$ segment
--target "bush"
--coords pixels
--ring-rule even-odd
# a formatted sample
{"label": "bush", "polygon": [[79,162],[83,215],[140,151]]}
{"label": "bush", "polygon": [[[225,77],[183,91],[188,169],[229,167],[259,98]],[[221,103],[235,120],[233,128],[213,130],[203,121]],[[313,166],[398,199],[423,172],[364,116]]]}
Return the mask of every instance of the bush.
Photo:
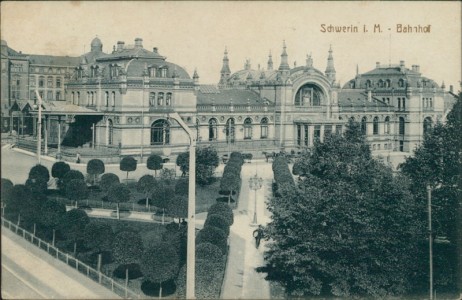
{"label": "bush", "polygon": [[216,245],[222,252],[224,255],[227,251],[227,238],[225,232],[221,229],[212,226],[208,226],[199,231],[196,238],[196,242],[197,244],[206,243],[210,243]]}
{"label": "bush", "polygon": [[120,184],[112,184],[108,192],[108,201],[115,203],[128,202],[130,199],[131,191],[123,184],[118,183]]}
{"label": "bush", "polygon": [[221,229],[226,235],[226,237],[228,237],[230,232],[228,220],[224,217],[220,215],[214,214],[208,214],[204,224],[204,228],[211,226]]}
{"label": "bush", "polygon": [[86,185],[85,181],[84,181],[80,179],[74,179],[72,180],[66,184],[65,191],[67,197],[71,200],[76,200],[74,201],[86,199],[88,196],[89,192]]}
{"label": "bush", "polygon": [[[224,272],[224,262],[216,262],[200,259],[201,260],[196,260],[196,264],[195,269],[196,269],[195,278],[195,295],[197,299],[219,299],[222,285],[222,280]],[[178,276],[177,283],[177,296],[184,299],[186,290],[186,265],[181,268]]]}
{"label": "bush", "polygon": [[101,177],[100,186],[103,192],[107,193],[112,185],[120,183],[118,176],[112,173],[106,173]]}
{"label": "bush", "polygon": [[61,222],[66,213],[66,209],[65,205],[58,201],[49,199],[42,205],[40,210],[39,217],[40,223],[45,227],[52,229],[56,229]]}
{"label": "bush", "polygon": [[8,201],[8,200],[6,199],[10,197],[10,193],[14,185],[13,184],[9,179],[1,178],[1,198],[0,200],[4,203]]}
{"label": "bush", "polygon": [[64,191],[66,190],[66,187],[68,183],[75,179],[79,179],[84,181],[85,179],[84,175],[79,171],[75,170],[70,170],[65,174],[60,182],[58,182],[59,186],[60,189]]}
{"label": "bush", "polygon": [[91,249],[97,253],[99,253],[103,251],[107,251],[111,250],[114,237],[113,231],[111,226],[105,223],[95,222],[89,222],[85,227],[84,231],[83,236],[85,247]]}
{"label": "bush", "polygon": [[[144,281],[141,285],[141,289],[145,295],[153,297],[159,297],[160,285],[161,284],[149,281]],[[162,284],[162,296],[167,296],[171,295],[175,293],[177,287],[174,280],[169,280],[163,283]]]}
{"label": "bush", "polygon": [[205,243],[197,244],[196,247],[196,259],[198,260],[202,259],[217,262],[223,261],[223,253],[221,249],[215,245],[207,242],[203,242]]}
{"label": "bush", "polygon": [[175,170],[167,169],[162,169],[160,175],[161,179],[164,183],[168,185],[172,184],[173,181],[176,175],[175,172]]}
{"label": "bush", "polygon": [[274,158],[273,162],[272,167],[274,174],[274,178],[278,186],[285,184],[292,186],[296,186],[292,175],[289,170],[286,158],[282,156],[277,156],[279,157]]}
{"label": "bush", "polygon": [[38,164],[36,165],[30,169],[28,179],[34,180],[38,180],[48,182],[50,178],[49,172],[47,168],[45,166]]}
{"label": "bush", "polygon": [[189,152],[183,152],[178,155],[176,161],[176,165],[180,167],[180,169],[182,172],[182,177],[184,177],[189,170]]}
{"label": "bush", "polygon": [[233,212],[231,208],[227,204],[223,203],[216,203],[210,207],[208,211],[208,215],[212,215],[214,214],[219,215],[223,217],[227,220],[229,226],[231,226],[233,223]]}
{"label": "bush", "polygon": [[137,183],[136,187],[138,191],[144,194],[145,200],[143,204],[145,204],[147,208],[148,207],[149,201],[149,196],[152,191],[156,188],[157,184],[156,180],[155,179],[152,175],[145,175],[141,177]]}
{"label": "bush", "polygon": [[86,213],[86,212],[80,209],[73,209],[66,212],[61,220],[61,225],[60,227],[63,234],[66,239],[72,242],[76,242],[81,241],[84,237],[84,230],[86,226],[90,221],[90,219]]}
{"label": "bush", "polygon": [[51,173],[52,177],[61,180],[68,171],[70,171],[70,167],[67,163],[63,162],[55,162],[52,167]]}
{"label": "bush", "polygon": [[123,265],[119,265],[113,272],[113,276],[117,278],[125,279],[126,277],[126,271],[128,268],[128,279],[135,279],[139,278],[143,276],[143,274],[139,265],[140,264],[132,263],[131,264]]}
{"label": "bush", "polygon": [[178,195],[188,196],[189,190],[189,180],[184,178],[182,178],[178,180],[175,186],[175,193]]}

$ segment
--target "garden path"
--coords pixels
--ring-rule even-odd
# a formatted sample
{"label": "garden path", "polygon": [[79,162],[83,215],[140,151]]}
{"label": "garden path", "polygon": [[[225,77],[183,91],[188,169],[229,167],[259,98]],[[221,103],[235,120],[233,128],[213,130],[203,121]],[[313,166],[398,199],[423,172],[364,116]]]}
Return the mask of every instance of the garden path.
{"label": "garden path", "polygon": [[[221,298],[226,299],[270,299],[270,293],[269,284],[264,278],[266,274],[257,273],[255,269],[263,265],[263,253],[265,249],[265,244],[263,240],[258,250],[255,246],[255,241],[252,234],[256,227],[251,225],[253,219],[255,202],[254,201],[256,194],[257,208],[257,218],[258,224],[266,225],[270,219],[270,214],[266,208],[266,203],[267,197],[271,195],[271,184],[273,176],[271,164],[264,162],[254,162],[249,164],[244,164],[241,172],[242,182],[238,207],[234,211],[234,222],[231,227],[230,240],[230,248],[227,267],[224,280]],[[254,176],[257,170],[259,176],[263,178],[263,187],[255,192],[249,188],[249,181],[250,177]]]}

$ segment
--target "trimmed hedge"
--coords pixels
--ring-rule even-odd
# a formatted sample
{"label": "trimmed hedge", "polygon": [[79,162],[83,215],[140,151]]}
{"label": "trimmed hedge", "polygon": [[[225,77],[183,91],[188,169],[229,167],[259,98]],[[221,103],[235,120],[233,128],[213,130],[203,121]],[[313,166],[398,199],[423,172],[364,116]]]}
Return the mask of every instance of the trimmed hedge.
{"label": "trimmed hedge", "polygon": [[280,186],[284,184],[292,186],[296,186],[292,175],[290,171],[288,165],[287,160],[286,158],[282,156],[277,156],[279,157],[275,157],[273,161],[272,168],[274,174],[274,178],[277,185],[278,186]]}

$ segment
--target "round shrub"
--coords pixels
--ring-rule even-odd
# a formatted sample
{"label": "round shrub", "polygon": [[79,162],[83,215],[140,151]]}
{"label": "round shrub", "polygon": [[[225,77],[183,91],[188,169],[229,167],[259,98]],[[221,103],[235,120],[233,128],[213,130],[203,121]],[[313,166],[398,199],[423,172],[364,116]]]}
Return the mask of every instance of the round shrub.
{"label": "round shrub", "polygon": [[[149,281],[144,281],[141,285],[141,289],[145,295],[153,297],[159,297],[159,293],[160,287],[159,283],[157,283]],[[168,296],[174,294],[176,290],[176,285],[174,280],[169,280],[163,283],[162,284],[162,296]]]}
{"label": "round shrub", "polygon": [[34,180],[42,180],[46,182],[48,182],[50,178],[49,172],[47,168],[45,166],[38,164],[36,165],[30,169],[28,178]]}
{"label": "round shrub", "polygon": [[59,183],[59,188],[65,191],[68,183],[75,179],[79,179],[84,181],[85,179],[84,175],[79,171],[75,170],[70,170],[64,175],[62,179]]}
{"label": "round shrub", "polygon": [[221,249],[215,245],[207,242],[203,242],[205,243],[197,244],[196,247],[196,259],[201,259],[213,261],[222,261],[223,259],[223,253]]}
{"label": "round shrub", "polygon": [[51,174],[53,178],[55,178],[62,179],[67,172],[70,171],[70,167],[67,163],[63,162],[55,162],[52,167]]}
{"label": "round shrub", "polygon": [[211,226],[216,227],[222,230],[226,235],[226,237],[229,236],[229,232],[230,232],[228,220],[224,217],[220,215],[214,214],[208,214],[206,220],[204,224],[204,228]]}
{"label": "round shrub", "polygon": [[233,223],[233,220],[234,218],[232,209],[230,208],[228,204],[218,202],[210,207],[208,211],[209,216],[210,215],[215,214],[220,215],[225,218],[228,222],[228,223],[230,227]]}
{"label": "round shrub", "polygon": [[120,183],[119,177],[116,175],[112,173],[107,173],[102,175],[100,183],[100,186],[103,192],[107,193],[110,188],[113,184],[117,184]]}
{"label": "round shrub", "polygon": [[225,232],[224,233],[222,229],[215,227],[211,226],[207,226],[200,230],[198,234],[197,233],[196,242],[197,244],[206,243],[210,243],[216,245],[222,252],[224,255],[227,251],[227,240]]}
{"label": "round shrub", "polygon": [[133,263],[125,265],[119,265],[113,272],[113,276],[117,278],[125,279],[126,277],[126,271],[128,268],[128,279],[135,279],[139,278],[143,276],[143,274],[141,271],[139,264]]}

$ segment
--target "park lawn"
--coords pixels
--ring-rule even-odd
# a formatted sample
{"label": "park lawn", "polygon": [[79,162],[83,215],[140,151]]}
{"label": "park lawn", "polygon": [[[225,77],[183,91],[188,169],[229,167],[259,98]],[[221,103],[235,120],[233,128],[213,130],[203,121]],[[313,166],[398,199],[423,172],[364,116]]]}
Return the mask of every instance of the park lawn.
{"label": "park lawn", "polygon": [[196,213],[207,212],[211,205],[215,204],[218,197],[220,197],[219,192],[220,188],[220,184],[221,178],[216,178],[212,184],[205,186],[196,185]]}

